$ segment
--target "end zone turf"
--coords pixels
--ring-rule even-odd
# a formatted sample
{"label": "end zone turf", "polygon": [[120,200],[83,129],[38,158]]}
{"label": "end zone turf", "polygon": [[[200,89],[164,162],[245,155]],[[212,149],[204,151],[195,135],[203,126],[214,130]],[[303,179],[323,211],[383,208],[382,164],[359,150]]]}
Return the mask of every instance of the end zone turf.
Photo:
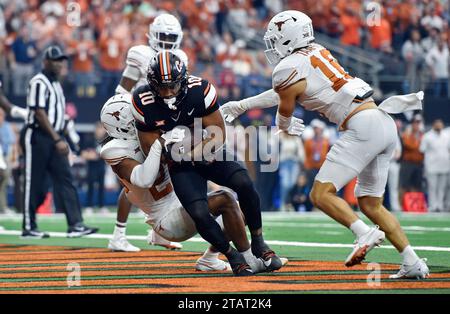
{"label": "end zone turf", "polygon": [[[147,250],[135,253],[124,253],[112,252],[107,249],[25,245],[0,245],[0,293],[182,293],[295,293],[310,292],[335,293],[339,292],[360,293],[404,293],[406,288],[410,294],[415,292],[450,293],[450,268],[432,267],[432,277],[425,281],[405,280],[391,280],[387,277],[398,269],[398,265],[388,264],[381,264],[380,285],[373,284],[373,275],[364,264],[350,269],[345,268],[341,262],[310,261],[292,260],[279,273],[259,274],[253,277],[237,278],[228,272],[218,272],[202,273],[194,270],[194,263],[201,253]],[[66,268],[69,263],[77,263],[80,267],[80,285],[68,287],[67,277],[72,272]]]}

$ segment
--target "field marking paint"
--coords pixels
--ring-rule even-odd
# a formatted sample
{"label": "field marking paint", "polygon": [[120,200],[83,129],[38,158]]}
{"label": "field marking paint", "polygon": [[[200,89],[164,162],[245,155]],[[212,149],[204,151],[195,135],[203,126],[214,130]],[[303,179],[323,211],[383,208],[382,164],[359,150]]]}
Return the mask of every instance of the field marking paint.
{"label": "field marking paint", "polygon": [[[298,247],[312,247],[335,248],[352,248],[353,244],[320,243],[310,242],[282,241],[278,240],[267,240],[266,242],[271,245],[289,246]],[[425,251],[450,252],[450,247],[421,246],[414,246],[414,250]],[[112,234],[92,234],[84,237],[84,238],[97,239],[111,239]],[[0,230],[0,235],[9,235],[20,236],[22,231],[17,230]],[[147,241],[147,236],[127,235],[127,239],[132,240],[140,240]],[[61,232],[49,232],[51,237],[55,237],[66,238],[68,233]],[[199,237],[194,237],[184,242],[195,242],[206,243],[206,241]],[[380,246],[381,249],[396,249],[390,245]]]}

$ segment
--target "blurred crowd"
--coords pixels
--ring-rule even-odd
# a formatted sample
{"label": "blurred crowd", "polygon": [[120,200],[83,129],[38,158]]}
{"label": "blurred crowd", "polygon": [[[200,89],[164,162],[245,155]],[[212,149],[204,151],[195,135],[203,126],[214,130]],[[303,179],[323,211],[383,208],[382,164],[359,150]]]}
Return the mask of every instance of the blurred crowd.
{"label": "blurred crowd", "polygon": [[[209,80],[218,87],[221,103],[254,95],[271,87],[271,71],[262,49],[256,50],[249,49],[245,41],[232,32],[237,27],[246,38],[261,34],[272,16],[286,8],[300,10],[311,16],[316,31],[339,41],[342,45],[358,47],[375,54],[383,54],[387,60],[397,60],[403,67],[386,67],[404,77],[403,93],[422,89],[441,97],[448,97],[449,43],[449,5],[447,0],[302,0],[181,0],[177,1],[103,0],[47,0],[0,0],[0,79],[7,95],[20,97],[25,95],[29,79],[39,70],[43,50],[51,44],[59,44],[70,57],[65,73],[64,89],[66,93],[75,95],[80,102],[68,105],[70,116],[85,97],[103,100],[112,95],[120,79],[125,63],[126,53],[132,45],[147,44],[148,26],[160,12],[170,12],[180,19],[184,32],[181,48],[188,54],[190,72]],[[405,193],[417,191],[427,195],[431,211],[450,210],[450,170],[443,166],[435,167],[434,157],[450,166],[447,145],[450,131],[436,121],[428,133],[424,134],[424,123],[413,121],[404,125],[399,122],[399,148],[391,167],[388,193],[389,209],[401,211]],[[265,210],[286,210],[307,211],[313,209],[307,198],[314,177],[324,160],[326,153],[338,136],[336,129],[319,120],[313,120],[302,138],[282,137],[279,157],[280,167],[276,173],[253,173]],[[119,187],[98,154],[98,140],[102,135],[102,127],[96,124],[96,132],[82,135],[77,157],[73,159],[79,188],[87,192],[83,202],[89,208],[105,206],[105,190]],[[15,125],[4,121],[4,114],[0,109],[0,145],[9,166],[0,183],[0,213],[9,210],[4,197],[8,182],[15,182],[14,194],[20,193],[20,161],[18,147],[18,130]],[[274,125],[273,116],[254,110],[243,117],[243,125]],[[341,192],[350,203],[357,205],[353,195],[354,181]],[[447,198],[442,204],[442,192]]]}

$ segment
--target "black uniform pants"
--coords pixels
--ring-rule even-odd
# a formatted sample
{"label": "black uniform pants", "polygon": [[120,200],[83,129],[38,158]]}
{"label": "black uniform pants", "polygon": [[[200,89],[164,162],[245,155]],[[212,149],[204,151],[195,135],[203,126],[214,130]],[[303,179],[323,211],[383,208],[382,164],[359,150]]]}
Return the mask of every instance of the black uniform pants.
{"label": "black uniform pants", "polygon": [[229,245],[216,221],[209,214],[207,199],[207,181],[209,180],[217,184],[228,187],[236,192],[238,196],[240,205],[250,229],[255,230],[262,227],[260,204],[259,196],[246,170],[239,163],[232,161],[216,161],[208,164],[198,163],[193,165],[189,162],[175,163],[170,166],[169,170],[174,190],[183,206],[192,218],[200,235],[222,253],[225,253],[228,249]]}
{"label": "black uniform pants", "polygon": [[73,178],[70,169],[70,165],[67,156],[59,154],[55,148],[54,142],[50,136],[45,132],[39,129],[26,128],[22,133],[21,142],[25,158],[24,181],[24,206],[23,229],[28,230],[37,229],[36,218],[36,210],[42,203],[47,192],[47,187],[44,183],[44,179],[47,174],[51,174],[53,185],[53,189],[55,196],[62,200],[62,209],[65,213],[68,225],[73,226],[82,221],[80,204],[76,188],[73,184]]}

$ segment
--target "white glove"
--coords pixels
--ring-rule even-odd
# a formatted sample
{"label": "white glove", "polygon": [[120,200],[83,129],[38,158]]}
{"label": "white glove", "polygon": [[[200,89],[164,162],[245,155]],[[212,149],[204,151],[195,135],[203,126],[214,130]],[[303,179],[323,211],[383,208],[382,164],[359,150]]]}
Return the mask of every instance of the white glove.
{"label": "white glove", "polygon": [[238,117],[243,114],[246,110],[240,101],[230,101],[223,105],[219,108],[226,122],[230,123],[232,122]]}
{"label": "white glove", "polygon": [[276,119],[276,125],[281,129],[275,133],[278,134],[282,132],[282,131],[286,131],[289,135],[299,136],[302,134],[305,129],[305,125],[303,124],[304,120],[294,117],[290,117],[288,118],[281,115],[277,112]]}
{"label": "white glove", "polygon": [[287,133],[290,135],[301,136],[305,129],[305,125],[302,123],[304,122],[303,120],[298,118],[292,117],[291,120],[291,122],[287,130]]}
{"label": "white glove", "polygon": [[180,142],[184,139],[186,130],[184,128],[180,128],[176,127],[170,131],[160,136],[165,140],[164,145],[164,147],[167,152],[168,148],[168,146],[174,143],[176,143]]}

